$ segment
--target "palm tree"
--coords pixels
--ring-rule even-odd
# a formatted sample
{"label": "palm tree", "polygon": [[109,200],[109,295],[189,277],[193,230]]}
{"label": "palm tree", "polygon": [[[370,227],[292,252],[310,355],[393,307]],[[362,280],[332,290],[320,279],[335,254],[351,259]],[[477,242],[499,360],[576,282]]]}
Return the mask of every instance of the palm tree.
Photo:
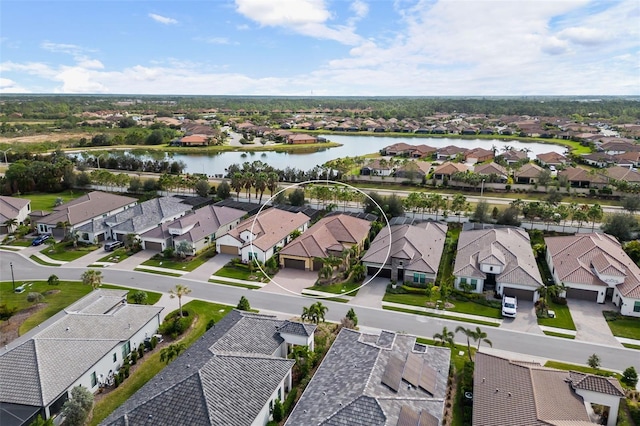
{"label": "palm tree", "polygon": [[7,232],[11,233],[16,226],[17,228],[18,222],[16,218],[10,218],[12,219],[8,219],[3,222],[3,225],[7,227]]}
{"label": "palm tree", "polygon": [[587,212],[587,216],[592,222],[592,231],[594,230],[596,221],[601,220],[603,216],[603,211],[602,207],[598,204],[594,204],[589,207],[589,208]]}
{"label": "palm tree", "polygon": [[300,319],[312,322],[316,324],[320,322],[324,322],[326,314],[329,309],[320,302],[316,302],[309,307],[303,307],[303,312]]}
{"label": "palm tree", "polygon": [[257,197],[259,192],[259,204],[261,204],[264,192],[267,188],[268,175],[264,172],[260,172],[255,175],[255,180],[254,185],[256,193],[256,197]]}
{"label": "palm tree", "polygon": [[236,193],[237,198],[236,201],[239,201],[239,194],[243,187],[243,180],[242,182],[243,177],[242,173],[238,172],[235,172],[231,177],[230,181],[230,185],[231,187]]}
{"label": "palm tree", "polygon": [[182,302],[182,297],[187,295],[191,293],[191,289],[190,289],[185,285],[180,284],[176,284],[175,288],[170,290],[169,292],[170,294],[170,298],[178,298],[179,306],[180,317],[183,317]]}
{"label": "palm tree", "polygon": [[84,285],[91,285],[94,291],[101,285],[102,276],[102,272],[94,269],[88,269],[83,273],[81,278]]}
{"label": "palm tree", "polygon": [[464,334],[466,337],[467,341],[468,351],[469,361],[472,362],[473,360],[471,355],[471,351],[470,340],[472,339],[476,340],[475,335],[475,331],[471,329],[468,329],[462,326],[458,326],[455,330],[456,333],[460,332]]}
{"label": "palm tree", "polygon": [[487,344],[491,347],[492,347],[492,343],[487,337],[487,333],[482,331],[481,327],[476,327],[476,329],[474,332],[474,340],[479,342],[478,343],[477,350],[481,349],[480,348],[481,343],[483,342]]}
{"label": "palm tree", "polygon": [[436,342],[436,344],[441,344],[439,345],[453,347],[454,345],[454,332],[448,330],[446,326],[443,329],[441,333],[436,333],[433,335],[433,339],[440,342]]}
{"label": "palm tree", "polygon": [[251,194],[250,190],[254,185],[255,181],[255,177],[254,173],[250,172],[244,172],[242,180],[243,186],[246,191],[247,197],[248,197],[248,201],[251,202]]}
{"label": "palm tree", "polygon": [[164,348],[160,351],[160,361],[168,364],[173,359],[178,357],[180,353],[186,349],[185,343],[177,343],[169,345],[168,347]]}

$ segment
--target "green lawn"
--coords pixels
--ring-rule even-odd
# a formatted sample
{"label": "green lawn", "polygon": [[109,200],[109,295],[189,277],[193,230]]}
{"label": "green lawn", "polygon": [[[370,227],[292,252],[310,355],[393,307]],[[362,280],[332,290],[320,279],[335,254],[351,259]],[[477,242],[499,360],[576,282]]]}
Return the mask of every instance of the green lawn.
{"label": "green lawn", "polygon": [[608,370],[596,369],[586,366],[565,363],[554,361],[547,361],[544,366],[546,367],[569,371],[571,370],[589,374],[591,374],[609,377],[614,377],[620,380],[621,375]]}
{"label": "green lawn", "polygon": [[96,262],[105,262],[118,263],[132,255],[126,248],[122,247],[117,249],[103,257]]}
{"label": "green lawn", "polygon": [[498,327],[499,324],[478,320],[448,315],[443,315],[432,313],[414,310],[410,309],[400,308],[389,306],[383,306],[383,310],[389,310],[393,311],[425,316],[438,318],[447,319],[481,325],[494,327]]}
{"label": "green lawn", "polygon": [[[97,425],[166,366],[164,362],[160,362],[160,351],[157,350],[152,353],[146,355],[139,363],[141,364],[130,377],[123,382],[119,387],[111,392],[94,406],[92,419],[89,425]],[[196,314],[198,318],[194,322],[188,333],[182,337],[181,341],[189,346],[197,340],[206,330],[206,325],[211,318],[217,322],[225,316],[232,308],[229,306],[205,302],[197,300],[193,300],[183,306],[183,309],[188,310]]]}
{"label": "green lawn", "polygon": [[640,345],[636,345],[623,343],[623,345],[624,347],[629,349],[640,350]]}
{"label": "green lawn", "polygon": [[11,246],[27,247],[31,246],[32,241],[29,240],[17,239],[16,240],[10,241],[6,243],[3,244]]}
{"label": "green lawn", "polygon": [[64,203],[75,199],[85,194],[87,191],[79,190],[69,190],[58,193],[34,193],[22,195],[13,195],[16,197],[31,200],[31,210],[36,211],[40,210],[51,211],[55,206],[55,202],[57,198],[62,198]]}
{"label": "green lawn", "polygon": [[[499,319],[501,318],[501,313],[499,308],[495,308],[468,301],[451,300],[454,305],[453,309],[448,307],[447,311],[469,314]],[[439,293],[435,292],[432,296],[428,297],[424,294],[392,294],[388,293],[384,296],[383,301],[415,306],[426,307],[426,302],[436,302],[439,298]]]}
{"label": "green lawn", "polygon": [[340,283],[329,285],[315,285],[306,289],[311,290],[319,291],[336,294],[344,294],[348,296],[355,296],[358,291],[351,291],[361,286],[363,283],[345,282],[347,283]]}
{"label": "green lawn", "polygon": [[75,249],[73,246],[73,242],[68,241],[57,243],[52,245],[48,245],[40,251],[43,254],[52,259],[62,261],[73,261],[99,248],[97,245],[89,245],[79,244]]}
{"label": "green lawn", "polygon": [[548,309],[555,311],[555,318],[538,318],[538,324],[544,326],[559,328],[570,330],[576,330],[574,322],[571,316],[570,311],[567,305],[561,305],[550,301],[548,305]]}
{"label": "green lawn", "polygon": [[253,290],[255,289],[259,289],[262,287],[253,285],[231,282],[224,281],[220,280],[210,279],[208,281],[212,283],[219,284],[241,287]]}
{"label": "green lawn", "polygon": [[[22,293],[18,294],[13,292],[13,286],[11,281],[0,282],[0,298],[3,304],[12,307],[16,307],[18,311],[25,309],[34,305],[26,300],[29,292],[37,292],[44,295],[43,303],[47,303],[45,307],[39,310],[24,321],[19,330],[20,336],[90,292],[92,288],[79,282],[63,281],[57,286],[50,286],[46,280],[44,281],[33,281],[31,285]],[[23,284],[32,281],[16,281],[16,287]],[[58,291],[53,294],[45,295],[46,291]]]}
{"label": "green lawn", "polygon": [[569,339],[575,339],[575,336],[573,335],[566,334],[549,331],[543,331],[544,334],[550,336],[559,337]]}
{"label": "green lawn", "polygon": [[230,278],[248,281],[258,281],[263,282],[269,279],[263,275],[261,271],[257,269],[253,272],[249,271],[248,266],[243,264],[233,264],[229,263],[214,273],[214,275]]}
{"label": "green lawn", "polygon": [[621,317],[617,319],[610,321],[608,320],[607,322],[614,336],[638,340],[640,341],[640,318],[625,317]]}
{"label": "green lawn", "polygon": [[[99,288],[110,289],[118,289],[129,290],[127,297],[127,302],[131,304],[135,303],[133,300],[132,296],[134,292],[139,290],[114,285],[106,284],[102,284]],[[163,294],[155,292],[144,290],[147,294],[148,298],[146,304],[149,305],[153,305],[158,302],[162,295]]]}
{"label": "green lawn", "polygon": [[167,276],[176,277],[180,277],[183,275],[182,274],[167,272],[163,271],[159,271],[141,268],[134,268],[134,271],[142,272],[160,275]]}
{"label": "green lawn", "polygon": [[201,253],[194,257],[185,259],[166,259],[161,255],[157,255],[146,261],[141,264],[143,266],[151,266],[186,271],[192,271],[203,264],[216,254],[213,248]]}
{"label": "green lawn", "polygon": [[39,264],[46,266],[50,266],[57,267],[61,266],[60,264],[56,264],[48,262],[45,261],[34,255],[31,255],[30,258],[32,260]]}

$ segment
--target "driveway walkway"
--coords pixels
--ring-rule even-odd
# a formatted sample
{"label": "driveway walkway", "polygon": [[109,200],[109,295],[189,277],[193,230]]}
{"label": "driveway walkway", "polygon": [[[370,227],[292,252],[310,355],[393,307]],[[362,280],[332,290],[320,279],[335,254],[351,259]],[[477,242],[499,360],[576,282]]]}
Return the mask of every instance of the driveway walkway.
{"label": "driveway walkway", "polygon": [[110,252],[105,251],[103,247],[100,247],[95,250],[77,259],[67,263],[62,266],[65,267],[74,267],[78,268],[87,267],[92,264],[97,262],[100,259],[108,255]]}
{"label": "driveway walkway", "polygon": [[544,334],[538,325],[534,305],[532,301],[518,300],[517,316],[513,319],[509,318],[504,318],[501,327],[502,328],[515,331],[538,334]]}
{"label": "driveway walkway", "polygon": [[112,266],[109,267],[115,269],[127,270],[132,271],[142,263],[150,258],[158,252],[147,250],[142,250]]}
{"label": "driveway walkway", "polygon": [[620,347],[621,343],[613,336],[609,327],[602,313],[603,310],[617,310],[611,303],[602,304],[598,304],[591,301],[570,299],[568,302],[569,309],[577,329],[576,340],[609,345],[613,346]]}
{"label": "driveway walkway", "polygon": [[[165,320],[163,319],[170,313],[178,309],[179,309],[179,301],[177,297],[173,298],[167,293],[163,293],[160,299],[156,302],[154,306],[161,307],[165,308],[161,311],[160,316],[161,322]],[[193,298],[187,296],[183,296],[181,300],[183,306],[193,299]]]}
{"label": "driveway walkway", "polygon": [[228,254],[219,253],[194,270],[184,275],[183,277],[196,280],[204,281],[208,281],[212,275],[228,263],[232,259],[236,256]]}
{"label": "driveway walkway", "polygon": [[305,271],[285,268],[281,270],[274,276],[270,282],[259,290],[257,291],[264,291],[285,294],[301,294],[303,289],[313,286],[318,276],[316,272]]}
{"label": "driveway walkway", "polygon": [[348,304],[382,309],[382,299],[385,295],[387,284],[389,284],[389,279],[387,278],[376,277],[373,280],[363,287],[359,289],[356,295]]}

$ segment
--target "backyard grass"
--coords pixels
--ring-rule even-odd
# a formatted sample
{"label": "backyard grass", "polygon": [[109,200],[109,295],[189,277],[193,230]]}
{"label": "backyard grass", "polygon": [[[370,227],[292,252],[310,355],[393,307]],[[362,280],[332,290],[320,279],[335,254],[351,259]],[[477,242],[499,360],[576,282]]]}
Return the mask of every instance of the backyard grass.
{"label": "backyard grass", "polygon": [[34,255],[32,255],[31,254],[30,259],[41,265],[48,266],[52,266],[57,267],[61,266],[60,264],[56,264],[48,262],[45,261]]}
{"label": "backyard grass", "polygon": [[315,285],[306,289],[336,294],[344,294],[350,296],[355,296],[358,292],[357,290],[353,291],[352,290],[356,289],[362,285],[362,283],[347,282],[343,283],[339,283],[330,285]]}
{"label": "backyard grass", "polygon": [[86,193],[86,191],[80,190],[68,190],[58,193],[33,193],[22,195],[13,195],[18,198],[29,199],[31,203],[31,210],[36,211],[40,210],[51,211],[55,206],[56,199],[61,198],[64,203],[78,198]]}
{"label": "backyard grass", "polygon": [[619,380],[621,377],[621,375],[608,370],[599,369],[595,369],[587,366],[565,363],[560,362],[556,361],[548,361],[543,365],[546,367],[569,371],[575,371],[590,374],[598,375],[608,377],[614,377]]}
{"label": "backyard grass", "polygon": [[126,248],[122,247],[111,252],[107,255],[99,259],[97,262],[103,262],[118,263],[132,255]]}
{"label": "backyard grass", "polygon": [[[15,293],[11,281],[0,282],[0,300],[9,307],[15,307],[18,312],[34,305],[35,304],[27,301],[27,295],[31,292],[36,292],[44,295],[44,300],[41,302],[47,305],[34,313],[25,320],[20,327],[19,332],[20,336],[25,333],[82,297],[92,291],[91,286],[85,285],[80,282],[62,281],[56,286],[50,286],[46,280],[42,281],[16,281],[16,287],[26,283],[30,283],[23,293]],[[51,294],[44,294],[48,291],[55,291]]]}
{"label": "backyard grass", "polygon": [[186,271],[193,271],[215,255],[215,250],[212,248],[195,256],[184,259],[167,259],[160,255],[156,255],[141,264],[141,266],[151,266]]}
{"label": "backyard grass", "polygon": [[640,341],[640,318],[635,318],[623,316],[618,317],[614,320],[611,320],[605,316],[607,319],[607,323],[611,331],[614,336],[638,340]]}
{"label": "backyard grass", "polygon": [[[132,296],[138,290],[114,285],[106,284],[102,284],[99,288],[108,289],[116,289],[129,290],[127,297],[127,302],[131,304],[135,303]],[[146,290],[142,290],[147,293],[147,300],[146,305],[153,305],[159,301],[162,295],[161,293]]]}
{"label": "backyard grass", "polygon": [[389,306],[383,306],[383,310],[388,310],[412,314],[425,316],[446,319],[463,322],[481,325],[495,327],[499,327],[499,324],[484,321],[454,316],[448,315],[444,315],[426,312],[409,309],[395,307]]}
{"label": "backyard grass", "polygon": [[256,270],[252,272],[249,269],[247,265],[241,264],[234,264],[230,262],[214,273],[214,275],[223,277],[236,279],[248,281],[257,281],[264,282],[269,279],[263,275],[261,271],[256,268]]}
{"label": "backyard grass", "polygon": [[163,271],[158,271],[149,269],[139,268],[134,268],[134,271],[154,274],[166,276],[177,277],[182,277],[182,274]]}
{"label": "backyard grass", "polygon": [[[97,425],[166,366],[166,363],[160,361],[160,351],[157,350],[140,359],[138,368],[119,387],[97,402],[93,409],[93,415],[89,425]],[[205,302],[197,300],[193,300],[182,307],[192,312],[198,316],[189,330],[180,340],[188,347],[198,339],[206,330],[207,323],[212,319],[217,322],[225,316],[233,307]]]}
{"label": "backyard grass", "polygon": [[50,258],[56,260],[69,262],[77,259],[99,248],[97,245],[89,245],[79,244],[74,249],[73,242],[68,241],[52,244],[54,245],[48,245],[43,249],[40,252]]}
{"label": "backyard grass", "polygon": [[[447,311],[462,313],[500,319],[501,315],[500,309],[469,301],[451,300],[450,302],[455,306],[451,308],[447,308]],[[426,307],[427,302],[436,302],[439,298],[439,293],[434,291],[431,297],[427,297],[426,294],[392,294],[388,293],[384,296],[383,301],[408,305]]]}
{"label": "backyard grass", "polygon": [[563,338],[570,339],[575,339],[575,336],[573,335],[566,334],[554,332],[552,331],[547,331],[543,330],[543,333],[546,335],[550,336]]}
{"label": "backyard grass", "polygon": [[570,330],[576,330],[575,325],[567,305],[563,305],[559,304],[549,301],[548,305],[548,309],[555,311],[555,318],[538,318],[537,322],[539,325]]}
{"label": "backyard grass", "polygon": [[212,283],[219,284],[241,287],[253,290],[255,289],[259,289],[262,287],[253,285],[240,283],[230,282],[219,280],[211,279],[207,280]]}

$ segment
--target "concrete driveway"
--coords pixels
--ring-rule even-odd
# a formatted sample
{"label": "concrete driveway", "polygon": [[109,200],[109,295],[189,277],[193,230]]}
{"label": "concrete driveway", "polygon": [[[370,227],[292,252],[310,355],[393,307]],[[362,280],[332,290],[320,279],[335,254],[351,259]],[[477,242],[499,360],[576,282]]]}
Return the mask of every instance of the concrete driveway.
{"label": "concrete driveway", "polygon": [[228,263],[236,256],[230,254],[218,253],[212,258],[208,260],[203,264],[197,268],[183,276],[186,278],[204,281],[208,281],[212,275]]}
{"label": "concrete driveway", "polygon": [[159,252],[156,251],[148,250],[142,250],[114,265],[110,266],[110,268],[116,269],[133,271],[137,267],[142,263],[152,257]]}
{"label": "concrete driveway", "polygon": [[382,307],[382,300],[386,292],[386,288],[390,281],[386,278],[377,277],[363,287],[359,289],[355,297],[349,301],[349,304],[369,307],[381,309]]}
{"label": "concrete driveway", "polygon": [[284,268],[279,271],[271,280],[268,284],[257,291],[262,291],[286,294],[301,294],[303,289],[313,286],[318,277],[318,273],[314,271],[305,271],[294,269],[290,269]]}
{"label": "concrete driveway", "polygon": [[504,318],[500,328],[509,330],[543,335],[544,334],[537,323],[537,318],[535,311],[534,303],[532,301],[518,300],[517,318]]}
{"label": "concrete driveway", "polygon": [[585,341],[592,343],[596,343],[616,346],[620,347],[621,345],[613,335],[602,313],[603,310],[618,310],[612,303],[598,304],[591,301],[570,299],[568,302],[569,309],[576,326],[576,340]]}

